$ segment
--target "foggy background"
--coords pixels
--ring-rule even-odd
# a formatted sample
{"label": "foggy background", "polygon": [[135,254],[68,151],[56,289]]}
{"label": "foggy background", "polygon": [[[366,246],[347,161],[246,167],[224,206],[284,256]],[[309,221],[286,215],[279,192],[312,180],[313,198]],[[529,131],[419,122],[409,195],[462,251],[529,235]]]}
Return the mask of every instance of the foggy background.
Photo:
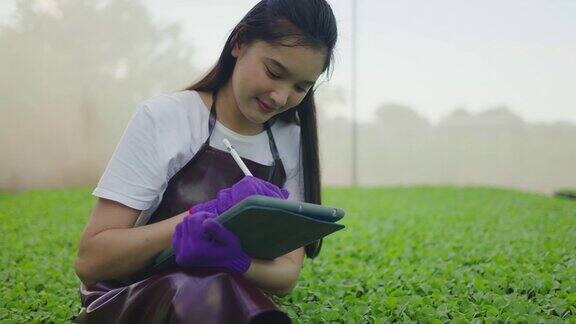
{"label": "foggy background", "polygon": [[[576,2],[556,0],[498,1],[391,1],[359,0],[358,5],[358,87],[359,133],[358,180],[361,185],[410,185],[414,184],[489,185],[547,193],[561,188],[576,187],[576,19]],[[29,1],[3,0],[0,6],[0,191],[13,191],[52,187],[95,186],[138,103],[158,94],[176,91],[190,85],[214,64],[231,29],[257,1],[126,1],[59,0]],[[347,185],[351,184],[350,55],[350,1],[330,1],[337,19],[339,31],[334,74],[318,88],[319,123],[323,185]]]}

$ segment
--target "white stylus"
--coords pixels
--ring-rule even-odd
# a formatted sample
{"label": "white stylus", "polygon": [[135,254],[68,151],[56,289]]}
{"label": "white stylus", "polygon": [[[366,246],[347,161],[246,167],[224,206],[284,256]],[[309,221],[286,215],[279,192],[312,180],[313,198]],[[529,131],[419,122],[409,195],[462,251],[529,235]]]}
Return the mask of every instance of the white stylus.
{"label": "white stylus", "polygon": [[228,140],[229,139],[223,139],[223,142],[234,159],[246,176],[252,176],[251,172],[249,170],[245,164],[231,144]]}

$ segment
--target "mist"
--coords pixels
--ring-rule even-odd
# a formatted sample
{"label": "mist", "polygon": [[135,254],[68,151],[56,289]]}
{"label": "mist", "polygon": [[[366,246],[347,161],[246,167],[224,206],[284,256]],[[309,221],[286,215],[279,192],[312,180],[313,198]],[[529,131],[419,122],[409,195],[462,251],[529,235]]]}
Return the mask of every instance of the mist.
{"label": "mist", "polygon": [[[0,29],[0,139],[0,191],[16,191],[44,188],[95,186],[138,103],[155,95],[182,90],[207,72],[193,63],[201,46],[185,41],[179,24],[157,27],[145,6],[137,1],[79,1],[56,1],[58,10],[45,10],[35,1],[16,1],[16,24],[1,24]],[[560,188],[576,187],[576,125],[567,122],[545,123],[527,122],[510,107],[504,104],[473,113],[463,109],[455,109],[435,124],[417,113],[417,109],[402,103],[381,102],[372,121],[359,123],[358,170],[359,184],[365,186],[430,185],[479,185],[505,187],[537,192],[550,193]],[[323,185],[344,186],[351,184],[351,123],[349,119],[330,116],[330,110],[347,105],[344,93],[347,89],[328,83],[318,89],[319,127]]]}

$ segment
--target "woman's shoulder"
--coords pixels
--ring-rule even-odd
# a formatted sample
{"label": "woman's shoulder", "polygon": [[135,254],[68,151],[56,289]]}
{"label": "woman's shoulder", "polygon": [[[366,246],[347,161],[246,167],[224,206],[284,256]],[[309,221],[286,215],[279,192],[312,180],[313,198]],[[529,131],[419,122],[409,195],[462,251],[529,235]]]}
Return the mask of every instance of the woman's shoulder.
{"label": "woman's shoulder", "polygon": [[272,126],[273,133],[289,139],[292,141],[296,141],[299,142],[300,130],[300,126],[294,122],[290,122],[279,119],[274,122]]}
{"label": "woman's shoulder", "polygon": [[282,155],[289,160],[289,167],[295,167],[299,156],[300,144],[300,127],[298,124],[281,120],[277,120],[272,126],[272,130],[279,150]]}
{"label": "woman's shoulder", "polygon": [[201,145],[207,132],[208,114],[203,106],[202,101],[196,92],[191,90],[185,90],[176,92],[160,94],[143,101],[143,106],[152,121],[153,121],[157,136],[156,140],[160,143],[166,152],[166,156],[170,159],[196,151]]}
{"label": "woman's shoulder", "polygon": [[141,103],[145,108],[154,120],[160,123],[187,120],[192,120],[201,118],[203,114],[204,104],[195,90],[183,90],[175,92],[158,94],[143,101]]}

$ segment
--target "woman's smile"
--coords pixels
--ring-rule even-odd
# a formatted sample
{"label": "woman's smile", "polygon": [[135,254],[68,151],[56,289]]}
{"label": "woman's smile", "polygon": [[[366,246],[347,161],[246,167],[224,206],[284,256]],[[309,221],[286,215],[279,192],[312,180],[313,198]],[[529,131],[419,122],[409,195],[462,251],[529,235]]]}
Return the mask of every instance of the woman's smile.
{"label": "woman's smile", "polygon": [[263,102],[256,98],[256,100],[261,111],[267,114],[271,113],[274,111],[270,107]]}

